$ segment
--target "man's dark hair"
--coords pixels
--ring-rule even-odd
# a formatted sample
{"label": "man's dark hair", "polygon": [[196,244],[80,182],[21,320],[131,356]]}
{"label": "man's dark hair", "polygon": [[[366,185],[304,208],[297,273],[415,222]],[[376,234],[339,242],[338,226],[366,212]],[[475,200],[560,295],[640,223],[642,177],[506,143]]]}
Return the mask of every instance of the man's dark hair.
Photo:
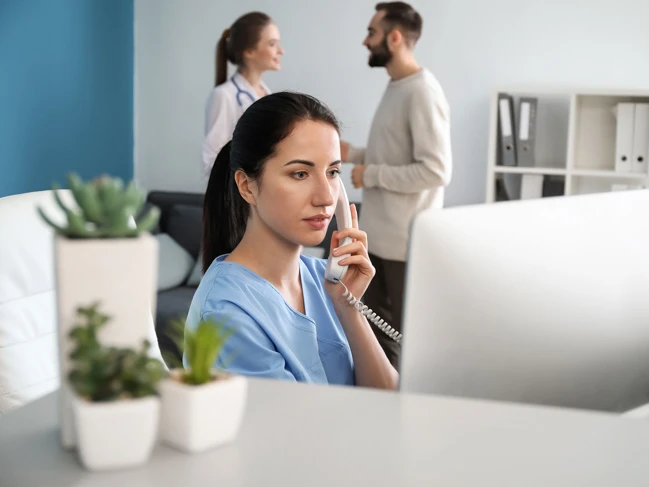
{"label": "man's dark hair", "polygon": [[382,2],[375,5],[376,12],[384,11],[385,15],[381,22],[386,34],[390,33],[393,29],[399,29],[411,46],[415,44],[421,35],[423,21],[419,13],[410,5],[404,2]]}

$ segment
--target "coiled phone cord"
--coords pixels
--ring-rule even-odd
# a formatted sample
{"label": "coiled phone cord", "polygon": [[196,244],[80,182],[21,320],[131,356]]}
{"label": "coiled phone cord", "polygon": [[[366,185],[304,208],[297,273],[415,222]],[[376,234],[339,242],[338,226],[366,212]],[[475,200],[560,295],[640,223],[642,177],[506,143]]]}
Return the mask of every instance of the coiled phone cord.
{"label": "coiled phone cord", "polygon": [[394,329],[371,309],[351,294],[343,282],[339,280],[336,280],[346,289],[342,296],[346,298],[348,303],[367,318],[369,322],[373,323],[377,327],[396,342],[400,344],[403,338],[401,333]]}

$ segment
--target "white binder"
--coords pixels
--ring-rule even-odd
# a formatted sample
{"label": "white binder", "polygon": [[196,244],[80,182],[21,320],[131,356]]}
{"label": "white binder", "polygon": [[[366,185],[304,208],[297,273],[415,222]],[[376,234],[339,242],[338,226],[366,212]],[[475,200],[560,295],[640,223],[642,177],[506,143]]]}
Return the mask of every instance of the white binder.
{"label": "white binder", "polygon": [[615,165],[616,172],[631,172],[632,168],[631,164],[633,148],[634,120],[635,104],[631,103],[617,103],[616,126],[616,143],[615,152],[616,156]]}
{"label": "white binder", "polygon": [[632,161],[632,172],[647,174],[649,166],[647,160],[649,157],[649,103],[639,103],[635,105],[633,142]]}
{"label": "white binder", "polygon": [[541,198],[543,189],[544,176],[539,174],[525,174],[522,176],[521,195],[520,200]]}

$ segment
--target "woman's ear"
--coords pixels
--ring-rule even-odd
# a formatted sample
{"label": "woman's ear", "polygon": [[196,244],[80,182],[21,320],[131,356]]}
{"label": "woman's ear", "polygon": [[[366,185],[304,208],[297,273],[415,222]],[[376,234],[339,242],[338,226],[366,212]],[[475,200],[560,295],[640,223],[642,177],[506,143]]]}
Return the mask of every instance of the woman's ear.
{"label": "woman's ear", "polygon": [[235,181],[240,194],[245,201],[251,205],[255,205],[256,203],[255,195],[257,191],[257,186],[255,182],[249,179],[247,175],[240,169],[235,172]]}
{"label": "woman's ear", "polygon": [[255,49],[246,49],[246,50],[242,52],[242,57],[244,66],[249,64],[251,58],[253,57]]}

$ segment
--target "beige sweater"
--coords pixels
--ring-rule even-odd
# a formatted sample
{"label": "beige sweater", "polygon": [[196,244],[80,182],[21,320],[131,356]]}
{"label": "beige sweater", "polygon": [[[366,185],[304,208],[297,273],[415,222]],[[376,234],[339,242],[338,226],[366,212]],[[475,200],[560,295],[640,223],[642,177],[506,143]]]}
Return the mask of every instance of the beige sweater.
{"label": "beige sweater", "polygon": [[450,182],[452,171],[452,160],[450,130],[450,109],[440,84],[428,70],[423,69],[417,73],[396,81],[390,81],[374,116],[366,149],[350,147],[348,157],[349,162],[368,165],[364,175],[364,190],[359,226],[368,234],[369,252],[387,260],[406,261],[410,226],[414,216],[423,209],[443,207],[444,189]]}

